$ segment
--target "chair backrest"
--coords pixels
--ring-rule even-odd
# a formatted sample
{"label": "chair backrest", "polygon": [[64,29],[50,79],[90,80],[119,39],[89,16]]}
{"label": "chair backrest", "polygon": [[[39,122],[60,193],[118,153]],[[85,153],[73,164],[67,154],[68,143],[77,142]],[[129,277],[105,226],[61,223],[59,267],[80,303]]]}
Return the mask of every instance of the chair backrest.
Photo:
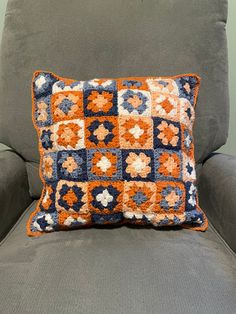
{"label": "chair backrest", "polygon": [[225,143],[228,131],[228,77],[227,48],[225,27],[227,16],[227,0],[103,0],[39,0],[9,0],[7,8],[1,48],[0,77],[0,142],[11,146],[27,161],[29,177],[37,183],[37,163],[39,159],[36,133],[31,122],[31,94],[30,87],[32,74],[36,69],[49,70],[63,76],[81,80],[98,77],[141,76],[163,76],[193,72],[202,76],[202,82],[196,116],[194,131],[196,149],[195,154],[197,162],[201,162],[210,153]]}

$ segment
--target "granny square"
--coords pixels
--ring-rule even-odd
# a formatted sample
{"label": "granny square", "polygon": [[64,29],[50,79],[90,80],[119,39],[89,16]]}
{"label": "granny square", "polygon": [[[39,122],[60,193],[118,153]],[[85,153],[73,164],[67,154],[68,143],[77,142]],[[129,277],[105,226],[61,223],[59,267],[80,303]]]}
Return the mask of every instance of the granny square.
{"label": "granny square", "polygon": [[79,150],[63,150],[58,152],[57,155],[57,174],[59,179],[71,181],[87,181],[88,177],[87,176],[87,152],[84,148]]}
{"label": "granny square", "polygon": [[88,176],[89,180],[103,180],[101,181],[108,180],[106,181],[115,180],[121,180],[122,178],[122,161],[121,150],[119,149],[90,149],[87,151],[88,157],[87,156],[87,161],[88,167],[87,165]]}
{"label": "granny square", "polygon": [[35,211],[31,214],[27,224],[27,235],[37,236],[47,232],[80,228],[85,226],[115,224],[128,224],[151,225],[155,227],[173,226],[178,225],[195,230],[205,231],[209,222],[198,203],[194,154],[193,124],[195,117],[195,108],[201,79],[195,74],[186,74],[169,77],[138,77],[93,79],[86,81],[79,81],[60,77],[51,72],[35,71],[32,83],[32,110],[33,122],[38,134],[40,159],[40,177],[43,183],[42,194]]}
{"label": "granny square", "polygon": [[72,92],[68,91],[69,92],[63,92],[52,95],[51,100],[51,106],[53,121],[71,120],[79,117],[83,117],[83,93],[80,91],[76,92]]}
{"label": "granny square", "polygon": [[118,92],[109,90],[103,89],[88,89],[84,91],[84,95],[83,99],[84,103],[84,112],[85,116],[113,116],[118,115],[117,108],[117,93]]}
{"label": "granny square", "polygon": [[115,116],[104,116],[102,117],[89,117],[85,119],[85,144],[87,148],[119,148],[119,137],[118,118]]}
{"label": "granny square", "polygon": [[153,121],[151,117],[137,116],[119,116],[119,137],[120,147],[124,149],[128,149],[131,147],[137,149],[153,149]]}
{"label": "granny square", "polygon": [[118,92],[118,109],[119,115],[128,115],[147,116],[151,116],[151,95],[149,91],[140,90],[132,89],[123,89],[119,91]]}
{"label": "granny square", "polygon": [[154,166],[154,152],[153,150],[149,150],[139,149],[137,150],[131,149],[129,150],[122,150],[122,158],[123,176],[124,180],[131,181],[131,180],[140,181],[155,181]]}
{"label": "granny square", "polygon": [[164,118],[153,117],[153,130],[154,144],[154,148],[164,148],[179,151],[181,148],[181,130],[180,123],[169,120],[163,119]]}

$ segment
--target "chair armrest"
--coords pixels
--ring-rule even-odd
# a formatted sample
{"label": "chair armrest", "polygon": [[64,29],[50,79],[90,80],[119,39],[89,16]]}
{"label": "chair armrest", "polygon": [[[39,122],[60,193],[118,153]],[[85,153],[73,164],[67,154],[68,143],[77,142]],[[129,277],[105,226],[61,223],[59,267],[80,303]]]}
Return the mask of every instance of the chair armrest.
{"label": "chair armrest", "polygon": [[22,158],[15,153],[12,149],[0,143],[0,240],[4,237],[14,224],[17,220],[21,214],[31,202],[29,191],[27,175],[25,164]]}
{"label": "chair armrest", "polygon": [[214,154],[207,159],[203,165],[198,184],[199,198],[201,207],[205,212],[210,221],[214,227],[230,247],[236,252],[236,157],[223,154]]}

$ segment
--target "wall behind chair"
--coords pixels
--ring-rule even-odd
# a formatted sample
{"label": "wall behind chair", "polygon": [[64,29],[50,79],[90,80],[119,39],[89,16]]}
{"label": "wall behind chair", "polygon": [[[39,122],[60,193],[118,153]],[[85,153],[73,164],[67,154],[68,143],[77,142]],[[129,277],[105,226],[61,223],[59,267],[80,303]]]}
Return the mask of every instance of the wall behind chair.
{"label": "wall behind chair", "polygon": [[[228,37],[229,59],[229,76],[230,82],[229,86],[230,90],[230,105],[231,103],[230,112],[230,122],[229,137],[226,145],[225,145],[218,151],[225,153],[231,154],[236,156],[236,89],[234,85],[236,81],[236,58],[235,60],[236,52],[236,35],[235,37],[236,29],[236,0],[229,0],[229,12],[227,30]],[[0,39],[2,32],[5,12],[6,8],[7,0],[0,0]]]}

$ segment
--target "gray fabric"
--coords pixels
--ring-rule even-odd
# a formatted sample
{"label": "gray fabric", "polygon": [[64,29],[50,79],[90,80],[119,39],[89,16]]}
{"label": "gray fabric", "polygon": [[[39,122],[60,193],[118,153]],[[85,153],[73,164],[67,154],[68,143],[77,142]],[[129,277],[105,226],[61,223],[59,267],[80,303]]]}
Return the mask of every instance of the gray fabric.
{"label": "gray fabric", "polygon": [[147,1],[135,0],[131,1],[119,0],[115,1],[105,0],[71,1],[55,0],[42,0],[38,1],[26,0],[9,0],[7,8],[1,53],[0,106],[0,141],[11,146],[28,161],[39,161],[36,133],[31,122],[31,94],[30,87],[32,74],[36,69],[51,70],[63,76],[79,79],[87,79],[97,77],[105,77],[163,75],[170,75],[189,72],[195,72],[202,76],[202,85],[197,108],[197,118],[194,131],[196,147],[196,157],[198,161],[203,159],[210,153],[225,143],[228,129],[228,98],[227,59],[225,26],[227,15],[227,0],[151,0]]}
{"label": "gray fabric", "polygon": [[26,162],[26,167],[28,175],[29,187],[29,191],[32,198],[39,198],[41,194],[43,185],[40,178],[39,173],[39,163],[30,162]]}
{"label": "gray fabric", "polygon": [[4,237],[9,230],[19,217],[20,215],[30,203],[31,199],[28,191],[29,187],[28,186],[27,175],[24,161],[16,154],[9,148],[0,144],[0,239]]}
{"label": "gray fabric", "polygon": [[10,235],[5,240],[0,249],[0,313],[8,314],[38,314],[59,313],[104,314],[122,313],[133,314],[203,314],[234,314],[236,306],[236,280],[235,257],[227,249],[211,228],[204,233],[187,230],[181,230],[159,231],[154,229],[123,227],[112,229],[98,229],[94,228],[67,232],[58,232],[42,236],[38,238],[27,238],[25,231],[25,225],[29,215],[28,211]]}
{"label": "gray fabric", "polygon": [[9,151],[13,151],[13,149],[8,146],[4,144],[0,143],[0,152]]}
{"label": "gray fabric", "polygon": [[222,154],[215,154],[204,163],[201,173],[198,186],[201,206],[216,229],[235,252],[236,252],[236,157]]}

